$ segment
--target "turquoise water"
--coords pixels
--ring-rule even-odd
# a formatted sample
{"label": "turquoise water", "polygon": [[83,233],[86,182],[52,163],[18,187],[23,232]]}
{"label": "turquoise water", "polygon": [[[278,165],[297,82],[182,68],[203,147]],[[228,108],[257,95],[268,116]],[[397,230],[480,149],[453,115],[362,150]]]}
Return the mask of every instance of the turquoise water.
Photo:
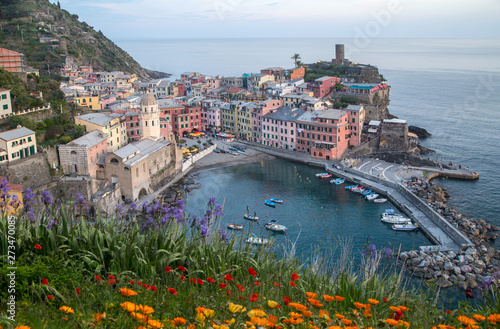
{"label": "turquoise water", "polygon": [[[345,189],[343,185],[337,186],[314,176],[322,169],[279,159],[202,171],[196,179],[201,185],[200,189],[194,190],[187,196],[187,210],[193,214],[202,214],[210,197],[215,196],[220,204],[224,201],[224,216],[221,223],[224,228],[230,223],[245,224],[244,234],[253,233],[258,236],[275,239],[275,250],[279,253],[290,242],[296,242],[297,256],[304,260],[311,257],[314,252],[329,253],[339,239],[351,238],[354,249],[362,249],[368,237],[379,248],[400,248],[407,250],[432,243],[420,232],[395,232],[390,225],[380,222],[380,215],[386,208],[395,208],[391,203],[377,204],[367,201],[361,196]],[[288,228],[287,235],[272,233],[262,227],[270,219],[274,219]],[[247,205],[252,213],[256,212],[259,217],[259,224],[243,219],[243,213],[247,212]],[[265,205],[264,200],[273,197],[280,198],[284,203],[273,208]]]}

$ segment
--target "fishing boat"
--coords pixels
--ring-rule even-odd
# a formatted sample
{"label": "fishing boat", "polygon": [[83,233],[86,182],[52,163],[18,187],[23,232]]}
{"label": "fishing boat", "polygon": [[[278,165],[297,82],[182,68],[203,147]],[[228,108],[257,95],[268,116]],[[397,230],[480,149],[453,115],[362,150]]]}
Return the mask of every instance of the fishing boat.
{"label": "fishing boat", "polygon": [[328,173],[320,173],[315,175],[317,176],[315,177],[319,177],[324,175],[328,175]]}
{"label": "fishing boat", "polygon": [[248,214],[245,214],[243,215],[244,219],[255,221],[258,221],[259,218],[257,218],[259,217],[255,215],[257,214],[252,215]]}
{"label": "fishing boat", "polygon": [[287,227],[283,225],[277,224],[277,220],[270,220],[265,226],[266,229],[276,232],[284,233],[287,228]]}
{"label": "fishing boat", "polygon": [[344,183],[345,181],[345,179],[337,179],[335,183],[336,185],[340,185]]}
{"label": "fishing boat", "polygon": [[333,177],[333,174],[325,174],[318,177],[321,179],[325,179]]}
{"label": "fishing boat", "polygon": [[270,202],[271,201],[275,203],[281,203],[279,204],[283,203],[283,200],[276,198],[270,198]]}
{"label": "fishing boat", "polygon": [[251,237],[249,237],[246,239],[245,240],[246,243],[257,245],[265,245],[269,243],[269,240],[267,239],[260,238],[253,236]]}
{"label": "fishing boat", "polygon": [[234,223],[230,223],[226,226],[230,229],[235,230],[243,230],[243,225],[233,224]]}
{"label": "fishing boat", "polygon": [[392,226],[393,230],[407,231],[414,230],[418,229],[418,224],[414,224],[410,222],[403,224],[395,224]]}
{"label": "fishing boat", "polygon": [[380,199],[375,199],[374,202],[377,203],[383,203],[387,202],[387,199],[385,198],[378,198]]}
{"label": "fishing boat", "polygon": [[276,207],[276,204],[273,202],[269,200],[265,200],[264,203],[265,201],[265,205],[272,207]]}
{"label": "fishing boat", "polygon": [[365,198],[370,201],[376,199],[379,195],[375,193],[374,193],[367,195]]}

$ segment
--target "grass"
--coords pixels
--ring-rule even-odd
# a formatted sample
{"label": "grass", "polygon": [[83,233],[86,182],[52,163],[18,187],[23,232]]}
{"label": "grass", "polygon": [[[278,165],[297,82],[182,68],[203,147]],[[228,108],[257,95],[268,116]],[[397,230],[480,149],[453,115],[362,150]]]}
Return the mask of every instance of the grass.
{"label": "grass", "polygon": [[[26,210],[36,215],[22,215],[10,222],[4,215],[0,220],[0,246],[2,258],[0,285],[5,288],[9,285],[7,258],[8,250],[16,249],[16,316],[10,318],[4,301],[0,312],[0,325],[14,327],[23,325],[33,328],[101,327],[106,328],[156,328],[172,326],[194,328],[264,328],[371,328],[407,327],[428,328],[442,324],[459,327],[474,315],[488,318],[477,322],[480,328],[493,328],[499,302],[494,289],[476,310],[465,304],[459,309],[446,313],[434,306],[435,295],[426,295],[407,286],[402,271],[397,269],[394,259],[384,258],[382,252],[371,250],[368,242],[361,263],[354,263],[350,241],[338,241],[339,259],[317,256],[310,266],[305,266],[293,257],[293,245],[286,253],[287,257],[278,257],[266,247],[252,247],[237,239],[228,239],[223,231],[217,230],[222,208],[212,198],[203,217],[189,216],[184,211],[183,203],[167,209],[153,203],[143,208],[143,220],[135,215],[126,217],[119,210],[112,219],[76,220],[75,213],[81,213],[82,199],[69,209],[58,205],[46,194],[40,201],[29,192],[25,202]],[[7,301],[11,294],[2,288],[0,300]],[[8,239],[14,225],[15,240]],[[398,309],[402,315],[396,322]]]}

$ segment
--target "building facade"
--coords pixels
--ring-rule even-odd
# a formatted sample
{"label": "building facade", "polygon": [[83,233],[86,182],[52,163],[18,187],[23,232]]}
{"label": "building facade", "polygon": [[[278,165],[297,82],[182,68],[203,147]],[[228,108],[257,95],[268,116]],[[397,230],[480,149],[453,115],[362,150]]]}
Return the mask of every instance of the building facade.
{"label": "building facade", "polygon": [[12,104],[11,99],[10,90],[0,88],[0,116],[3,116],[12,114]]}
{"label": "building facade", "polygon": [[108,152],[107,136],[99,130],[94,130],[67,144],[58,146],[59,157],[62,169],[65,174],[73,174],[94,177],[96,177],[97,169],[97,165],[100,156],[101,156]]}
{"label": "building facade", "polygon": [[37,153],[37,148],[35,132],[25,127],[18,126],[18,128],[0,133],[0,164],[8,163],[15,160],[28,157]]}

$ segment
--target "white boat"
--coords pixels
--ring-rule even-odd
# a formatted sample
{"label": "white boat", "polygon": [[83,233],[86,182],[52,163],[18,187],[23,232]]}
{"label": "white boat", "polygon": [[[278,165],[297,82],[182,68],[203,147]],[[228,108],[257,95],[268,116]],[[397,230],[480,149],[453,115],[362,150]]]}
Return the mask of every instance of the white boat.
{"label": "white boat", "polygon": [[246,239],[245,240],[246,243],[257,245],[265,245],[269,243],[269,240],[267,239],[260,238],[252,236]]}
{"label": "white boat", "polygon": [[259,218],[258,217],[256,214],[252,215],[248,214],[244,214],[243,217],[248,220],[258,221]]}
{"label": "white boat", "polygon": [[393,224],[402,224],[411,223],[411,220],[408,218],[404,217],[400,215],[390,215],[388,216],[383,216],[381,219],[382,222]]}
{"label": "white boat", "polygon": [[379,195],[375,193],[371,194],[370,194],[366,196],[366,199],[370,201],[376,199]]}
{"label": "white boat", "polygon": [[418,229],[418,224],[413,224],[410,222],[403,224],[395,224],[391,227],[395,230],[400,230],[405,231],[414,230]]}
{"label": "white boat", "polygon": [[272,231],[277,232],[286,232],[284,231],[288,228],[287,227],[283,225],[277,224],[277,220],[270,220],[270,222],[266,224],[265,223],[265,228]]}
{"label": "white boat", "polygon": [[377,203],[383,203],[387,202],[387,199],[385,198],[378,198],[380,199],[375,199],[374,202]]}
{"label": "white boat", "polygon": [[328,173],[324,172],[326,173],[322,173],[316,174],[316,177],[325,176],[323,175],[328,175]]}
{"label": "white boat", "polygon": [[226,226],[230,229],[237,230],[243,230],[243,225],[240,225],[231,223]]}

